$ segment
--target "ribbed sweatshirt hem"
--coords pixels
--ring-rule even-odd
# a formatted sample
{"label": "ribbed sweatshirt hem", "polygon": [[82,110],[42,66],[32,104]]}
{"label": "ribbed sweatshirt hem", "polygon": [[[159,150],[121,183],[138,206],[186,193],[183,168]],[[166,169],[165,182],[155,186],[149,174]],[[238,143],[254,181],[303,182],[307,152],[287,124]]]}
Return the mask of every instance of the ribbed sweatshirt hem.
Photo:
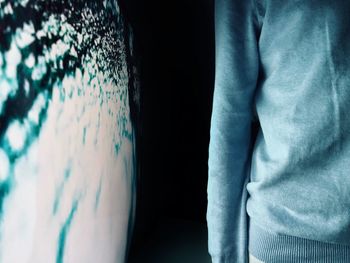
{"label": "ribbed sweatshirt hem", "polygon": [[264,229],[256,223],[250,218],[249,231],[249,244],[248,248],[250,253],[258,259],[266,263],[344,263],[350,263],[350,246],[342,244],[328,243],[294,236],[277,234]]}

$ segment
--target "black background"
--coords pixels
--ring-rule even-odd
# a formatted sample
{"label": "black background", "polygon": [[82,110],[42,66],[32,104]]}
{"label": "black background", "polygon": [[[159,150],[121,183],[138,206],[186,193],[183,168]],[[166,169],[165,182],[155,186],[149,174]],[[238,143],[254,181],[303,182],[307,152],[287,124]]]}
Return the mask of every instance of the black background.
{"label": "black background", "polygon": [[210,121],[214,83],[214,3],[210,0],[178,0],[174,1],[148,0],[128,0],[120,4],[127,18],[133,27],[135,40],[135,48],[140,61],[141,101],[141,121],[138,159],[140,166],[140,173],[137,186],[137,195],[136,218],[132,246],[132,251],[146,241],[158,224],[165,218],[183,219],[190,220],[199,224],[206,224],[205,217],[207,201],[207,169]]}

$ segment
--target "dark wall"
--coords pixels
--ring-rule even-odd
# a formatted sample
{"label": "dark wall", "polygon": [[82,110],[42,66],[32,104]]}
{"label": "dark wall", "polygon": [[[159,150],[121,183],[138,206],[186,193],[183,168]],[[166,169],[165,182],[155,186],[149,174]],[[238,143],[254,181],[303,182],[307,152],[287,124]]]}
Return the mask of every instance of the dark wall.
{"label": "dark wall", "polygon": [[207,169],[210,117],[214,78],[214,45],[213,0],[178,0],[174,1],[148,0],[129,0],[122,5],[134,29],[136,50],[140,59],[141,101],[141,125],[139,150],[140,172],[138,188],[135,234],[151,232],[158,220],[164,216],[175,218],[187,219],[205,223],[205,218],[207,199],[206,187],[207,183]]}

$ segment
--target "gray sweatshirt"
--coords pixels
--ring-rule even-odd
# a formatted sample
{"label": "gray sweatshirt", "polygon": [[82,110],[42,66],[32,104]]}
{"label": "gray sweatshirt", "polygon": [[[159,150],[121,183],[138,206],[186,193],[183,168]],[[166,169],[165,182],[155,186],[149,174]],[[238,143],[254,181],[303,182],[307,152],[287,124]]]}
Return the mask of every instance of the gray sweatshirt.
{"label": "gray sweatshirt", "polygon": [[[216,61],[215,86],[211,121],[208,165],[209,169],[207,195],[208,199],[207,216],[209,252],[214,263],[244,263],[248,261],[248,252],[265,263],[308,262],[350,262],[350,44],[350,0],[216,0],[215,11]],[[260,124],[257,136],[254,141],[251,128],[254,120]]]}

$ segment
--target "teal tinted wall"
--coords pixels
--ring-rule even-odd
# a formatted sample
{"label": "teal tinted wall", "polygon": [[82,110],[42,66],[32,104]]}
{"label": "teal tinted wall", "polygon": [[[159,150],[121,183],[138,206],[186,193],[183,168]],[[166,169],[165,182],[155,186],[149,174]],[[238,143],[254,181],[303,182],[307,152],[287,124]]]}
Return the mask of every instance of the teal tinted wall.
{"label": "teal tinted wall", "polygon": [[124,262],[132,230],[135,207],[136,156],[135,123],[132,113],[138,110],[139,94],[135,71],[132,44],[133,40],[132,31],[123,17],[117,2],[110,0],[99,1],[29,0],[0,0],[0,262],[6,263],[43,262],[77,262]]}

